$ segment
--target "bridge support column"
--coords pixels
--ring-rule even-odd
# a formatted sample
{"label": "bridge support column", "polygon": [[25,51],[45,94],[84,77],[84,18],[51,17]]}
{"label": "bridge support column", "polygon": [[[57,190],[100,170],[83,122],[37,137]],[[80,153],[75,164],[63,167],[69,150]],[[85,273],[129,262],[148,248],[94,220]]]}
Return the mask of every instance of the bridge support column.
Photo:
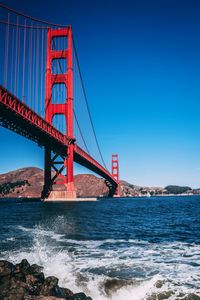
{"label": "bridge support column", "polygon": [[45,197],[49,194],[51,186],[51,162],[50,164],[51,160],[51,152],[50,148],[46,147],[45,148],[45,160],[44,177],[44,185],[42,194],[42,198]]}
{"label": "bridge support column", "polygon": [[[66,153],[60,153],[58,148],[58,152],[52,152],[50,146],[45,148],[45,180],[43,192],[43,198],[50,200],[76,199],[76,193],[74,185],[74,141],[75,143],[73,128],[73,120],[74,116],[73,109],[73,55],[72,50],[73,46],[72,37],[72,30],[71,26],[66,28],[58,29],[48,29],[47,46],[46,82],[45,111],[46,112],[45,119],[51,124],[55,115],[64,115],[66,122],[66,132],[63,132],[69,142]],[[52,103],[52,89],[55,84],[64,84],[66,88],[66,95],[65,103],[61,102],[60,99],[56,99],[56,103]],[[62,71],[56,74],[52,72],[52,64],[55,59],[59,61],[65,59],[67,63],[67,69],[64,74]],[[67,49],[55,49],[55,43],[54,39],[58,39],[61,38],[67,38]]]}

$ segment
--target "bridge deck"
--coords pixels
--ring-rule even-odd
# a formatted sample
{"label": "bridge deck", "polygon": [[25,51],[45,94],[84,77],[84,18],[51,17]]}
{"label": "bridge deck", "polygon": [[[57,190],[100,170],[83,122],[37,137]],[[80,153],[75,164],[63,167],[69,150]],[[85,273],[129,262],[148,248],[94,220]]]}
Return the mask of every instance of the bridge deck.
{"label": "bridge deck", "polygon": [[46,145],[50,146],[54,150],[64,150],[68,144],[67,138],[59,131],[25,104],[3,87],[0,84],[0,124],[5,127],[36,142],[40,145],[44,146]]}
{"label": "bridge deck", "polygon": [[[26,104],[22,102],[2,86],[0,84],[0,125],[5,127],[27,138],[32,140],[42,146],[47,146],[51,148],[55,153],[64,155],[65,157],[67,154],[67,149],[68,145],[71,140],[69,139],[30,108]],[[96,173],[104,178],[111,183],[112,186],[116,187],[118,183],[112,176],[110,172],[106,169],[87,153],[75,144],[74,147],[74,161]]]}

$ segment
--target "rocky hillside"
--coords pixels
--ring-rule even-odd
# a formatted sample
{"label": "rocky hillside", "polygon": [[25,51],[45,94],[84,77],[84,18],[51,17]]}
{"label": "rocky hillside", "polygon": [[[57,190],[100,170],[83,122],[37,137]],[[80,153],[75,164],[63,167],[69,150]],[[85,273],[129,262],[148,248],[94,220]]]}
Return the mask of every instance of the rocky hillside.
{"label": "rocky hillside", "polygon": [[32,167],[28,167],[30,168],[24,168],[9,172],[5,174],[1,174],[0,177],[0,194],[1,196],[10,197],[20,197],[18,196],[26,197],[30,196],[31,197],[40,197],[43,185],[44,176],[42,170],[38,168]]}
{"label": "rocky hillside", "polygon": [[105,196],[107,195],[109,191],[108,188],[105,183],[104,179],[96,177],[96,176],[89,174],[80,174],[75,176],[75,185],[78,197],[85,197],[90,196],[92,197]]}
{"label": "rocky hillside", "polygon": [[[9,172],[5,174],[0,174],[0,197],[40,197],[43,186],[44,181],[44,177],[43,170],[33,167],[24,168]],[[77,197],[86,197],[90,196],[92,197],[103,196],[108,194],[108,189],[105,183],[104,179],[95,176],[90,174],[81,174],[76,176],[75,177],[75,185],[77,192]]]}
{"label": "rocky hillside", "polygon": [[[4,174],[0,174],[0,197],[40,197],[43,186],[44,178],[43,170],[33,167],[27,167],[29,168],[24,168]],[[181,194],[200,194],[200,189],[193,190],[189,187],[181,187],[170,185],[165,188],[159,187],[143,187],[131,184],[125,181],[121,181],[121,196],[127,197],[136,196],[149,196],[158,195]],[[75,176],[75,185],[77,192],[77,197],[93,197],[104,196],[108,195],[108,188],[105,183],[104,179],[95,176],[90,174],[81,174]]]}

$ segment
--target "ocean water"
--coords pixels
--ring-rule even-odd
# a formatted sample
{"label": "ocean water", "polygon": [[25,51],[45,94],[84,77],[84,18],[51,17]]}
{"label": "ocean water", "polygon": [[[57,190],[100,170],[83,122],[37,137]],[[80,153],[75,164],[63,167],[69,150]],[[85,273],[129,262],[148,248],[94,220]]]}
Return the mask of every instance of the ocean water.
{"label": "ocean water", "polygon": [[58,203],[22,202],[16,199],[8,200],[0,199],[0,259],[7,259],[15,263],[25,258],[31,263],[36,263],[44,267],[45,276],[53,275],[59,278],[59,285],[70,288],[74,292],[82,291],[96,300],[116,299],[120,300],[149,299],[197,299],[200,293],[200,196],[162,197],[115,199],[106,199],[94,202]]}

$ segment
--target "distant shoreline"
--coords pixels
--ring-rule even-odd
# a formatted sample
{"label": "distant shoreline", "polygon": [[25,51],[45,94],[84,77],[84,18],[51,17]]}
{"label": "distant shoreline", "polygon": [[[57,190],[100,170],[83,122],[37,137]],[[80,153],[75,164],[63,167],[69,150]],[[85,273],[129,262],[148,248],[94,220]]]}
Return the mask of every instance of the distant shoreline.
{"label": "distant shoreline", "polygon": [[[33,167],[27,167],[12,171],[4,174],[0,174],[0,198],[17,198],[30,199],[24,201],[38,201],[34,199],[40,199],[42,193],[44,182],[44,171],[41,169]],[[140,197],[156,197],[179,196],[185,196],[196,195],[200,194],[200,188],[193,189],[189,186],[185,186],[169,185],[165,187],[154,187],[140,186],[121,180],[120,183],[120,191],[121,197],[127,198],[131,197],[135,198]],[[80,174],[74,176],[74,180],[75,186],[77,193],[77,198],[96,198],[107,197],[109,194],[109,189],[104,179],[98,177],[91,174]]]}
{"label": "distant shoreline", "polygon": [[[173,197],[189,197],[200,196],[199,194],[170,194],[168,195],[158,195],[148,196],[144,195],[140,196],[126,196],[109,198],[110,197],[97,197],[97,201],[106,200],[106,199],[110,200],[111,199],[115,200],[120,199],[132,199],[130,198],[138,199],[142,198],[142,199],[146,198],[150,200],[150,198],[159,198],[164,197],[162,198]],[[5,201],[5,200],[10,201],[14,200],[14,202],[44,202],[41,198],[35,197],[0,197],[0,202]],[[77,197],[77,199],[74,200],[74,202],[80,202]],[[87,197],[84,202],[91,202],[90,200],[86,201]],[[59,202],[60,204],[60,201],[56,201],[53,203]],[[90,199],[89,196],[88,199]]]}

